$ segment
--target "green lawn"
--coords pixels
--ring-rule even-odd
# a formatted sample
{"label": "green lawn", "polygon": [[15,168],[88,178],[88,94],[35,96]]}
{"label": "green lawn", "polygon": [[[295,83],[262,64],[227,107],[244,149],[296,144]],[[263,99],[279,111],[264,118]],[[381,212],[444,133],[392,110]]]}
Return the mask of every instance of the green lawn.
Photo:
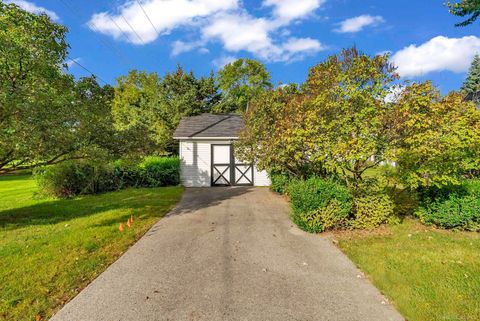
{"label": "green lawn", "polygon": [[480,233],[441,231],[426,227],[413,220],[405,220],[402,224],[394,226],[388,226],[372,232],[364,232],[338,233],[339,246],[360,269],[364,271],[367,276],[393,303],[398,309],[409,321],[448,320],[480,320]]}
{"label": "green lawn", "polygon": [[[0,320],[34,320],[38,314],[45,320],[67,301],[73,297],[119,256],[178,202],[182,193],[182,187],[172,187],[148,189],[131,189],[95,196],[81,197],[67,200],[41,199],[35,196],[37,189],[35,181],[28,175],[15,175],[0,178]],[[118,229],[119,223],[126,222],[130,215],[134,215],[134,225],[122,233]]]}

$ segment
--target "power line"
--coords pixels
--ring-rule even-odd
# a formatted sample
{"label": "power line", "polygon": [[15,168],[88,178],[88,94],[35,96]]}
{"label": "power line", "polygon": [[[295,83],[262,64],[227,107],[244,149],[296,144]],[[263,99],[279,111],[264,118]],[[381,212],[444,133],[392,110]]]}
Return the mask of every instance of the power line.
{"label": "power line", "polygon": [[140,7],[146,17],[152,26],[158,36],[159,33],[149,16],[142,5],[140,1],[136,0],[137,3]]}
{"label": "power line", "polygon": [[[128,64],[133,66],[131,60],[115,47],[113,46],[98,35],[100,31],[93,21],[91,21],[90,26],[93,30],[98,41],[99,41],[106,47],[112,51],[119,59]],[[72,14],[77,21],[81,24],[83,24],[83,23],[77,15],[76,8],[73,8],[71,4],[68,3],[64,0],[60,0],[63,4]]]}
{"label": "power line", "polygon": [[146,43],[142,38],[131,25],[121,12],[119,12],[120,15],[125,22],[130,28],[138,38],[142,44],[145,44]]}
{"label": "power line", "polygon": [[87,68],[78,62],[78,61],[67,56],[67,59],[69,59],[69,61],[77,65],[83,69],[96,78],[97,78],[105,84],[109,84],[107,82],[97,75],[92,72]]}

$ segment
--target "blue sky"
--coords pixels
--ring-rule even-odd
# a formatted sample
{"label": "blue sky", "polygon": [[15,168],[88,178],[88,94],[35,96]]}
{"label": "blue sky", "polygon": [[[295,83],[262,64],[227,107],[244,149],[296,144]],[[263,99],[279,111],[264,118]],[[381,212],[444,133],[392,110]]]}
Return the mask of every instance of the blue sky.
{"label": "blue sky", "polygon": [[[459,19],[449,14],[443,0],[405,0],[391,1],[369,0],[195,0],[100,0],[92,1],[56,0],[10,0],[33,12],[45,11],[69,29],[70,56],[105,81],[114,84],[117,77],[125,74],[131,69],[155,71],[161,74],[174,70],[177,64],[200,75],[207,74],[233,59],[242,57],[255,58],[264,62],[271,73],[274,83],[303,82],[310,68],[343,48],[355,45],[364,52],[372,54],[389,51],[402,76],[416,81],[430,79],[444,92],[459,89],[474,54],[480,51],[480,22],[464,28],[453,27]],[[72,63],[69,71],[78,77],[88,75],[86,71]]]}

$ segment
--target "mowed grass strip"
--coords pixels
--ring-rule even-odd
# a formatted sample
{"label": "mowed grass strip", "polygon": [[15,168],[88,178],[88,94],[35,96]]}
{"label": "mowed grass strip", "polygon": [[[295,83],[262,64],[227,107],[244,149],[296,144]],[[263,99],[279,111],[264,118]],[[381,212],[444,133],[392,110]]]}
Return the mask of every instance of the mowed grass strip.
{"label": "mowed grass strip", "polygon": [[339,246],[349,257],[367,276],[393,303],[398,309],[409,321],[450,320],[464,321],[469,320],[480,320],[480,233],[443,231],[424,226],[414,220],[409,219],[399,225],[386,227],[370,232],[362,232],[338,233]]}
{"label": "mowed grass strip", "polygon": [[[38,198],[36,182],[28,175],[0,176],[0,320],[33,320],[38,316],[45,320],[103,271],[179,201],[182,193],[182,187],[170,187],[146,189],[130,189],[99,195],[63,200]],[[132,214],[134,218],[134,225],[120,233],[118,228],[120,223],[125,223]]]}

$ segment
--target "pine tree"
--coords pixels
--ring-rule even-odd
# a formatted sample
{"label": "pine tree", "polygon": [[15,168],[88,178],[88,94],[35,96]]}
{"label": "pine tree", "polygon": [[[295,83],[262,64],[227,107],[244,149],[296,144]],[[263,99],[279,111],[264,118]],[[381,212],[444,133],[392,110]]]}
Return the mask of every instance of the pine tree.
{"label": "pine tree", "polygon": [[462,86],[461,91],[467,95],[470,94],[475,94],[479,92],[480,92],[480,57],[477,53],[474,58],[473,60],[466,79]]}

